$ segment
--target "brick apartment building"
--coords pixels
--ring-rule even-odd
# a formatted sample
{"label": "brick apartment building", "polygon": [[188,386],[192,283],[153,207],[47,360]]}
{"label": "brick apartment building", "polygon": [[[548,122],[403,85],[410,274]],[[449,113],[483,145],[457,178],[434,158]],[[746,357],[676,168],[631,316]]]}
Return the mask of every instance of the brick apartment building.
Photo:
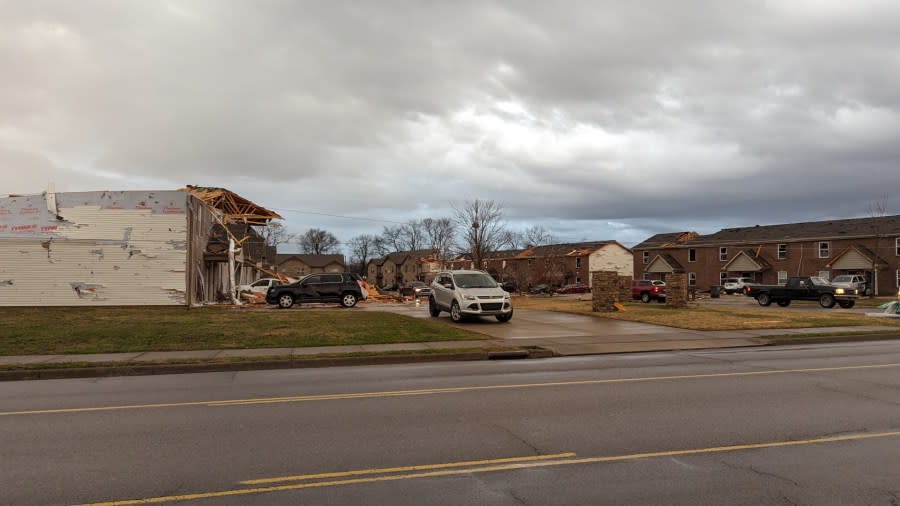
{"label": "brick apartment building", "polygon": [[[504,250],[490,253],[485,260],[483,268],[497,280],[503,282],[512,282],[522,291],[539,284],[548,284],[555,287],[575,283],[590,284],[590,273],[605,270],[615,271],[628,276],[632,275],[633,256],[631,250],[612,240],[587,242],[554,244],[515,250]],[[469,256],[463,255],[451,261],[451,269],[474,269],[474,263]]]}
{"label": "brick apartment building", "polygon": [[900,216],[875,217],[723,229],[710,235],[700,235],[694,232],[658,234],[633,247],[635,279],[665,279],[666,274],[673,272],[686,272],[689,285],[704,291],[730,277],[747,277],[764,284],[783,284],[790,276],[819,276],[829,279],[842,274],[860,274],[866,277],[868,287],[881,295],[897,294],[900,284]]}
{"label": "brick apartment building", "polygon": [[379,287],[392,286],[401,286],[410,281],[422,281],[429,284],[441,267],[441,263],[435,250],[423,250],[397,252],[391,253],[384,257],[370,260],[366,266],[367,281]]}
{"label": "brick apartment building", "polygon": [[331,272],[343,272],[346,270],[345,265],[344,256],[340,254],[276,254],[276,261],[277,271],[281,274],[295,278],[299,278],[312,273]]}

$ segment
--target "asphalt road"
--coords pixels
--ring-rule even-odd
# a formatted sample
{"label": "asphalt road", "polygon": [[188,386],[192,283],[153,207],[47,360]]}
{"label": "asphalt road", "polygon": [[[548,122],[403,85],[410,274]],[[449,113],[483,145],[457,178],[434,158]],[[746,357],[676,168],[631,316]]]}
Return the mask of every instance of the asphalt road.
{"label": "asphalt road", "polygon": [[891,504],[900,503],[900,344],[893,342],[585,357],[546,360],[363,367],[0,383],[0,504],[67,504],[133,500],[132,504],[185,501],[200,504]]}

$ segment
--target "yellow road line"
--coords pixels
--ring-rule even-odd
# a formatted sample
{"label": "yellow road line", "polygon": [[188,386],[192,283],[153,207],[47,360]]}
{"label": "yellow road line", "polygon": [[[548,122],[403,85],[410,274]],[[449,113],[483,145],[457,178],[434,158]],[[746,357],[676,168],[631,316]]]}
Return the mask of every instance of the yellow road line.
{"label": "yellow road line", "polygon": [[376,398],[443,394],[495,390],[554,387],[629,383],[736,377],[746,377],[823,372],[830,372],[892,368],[900,367],[900,363],[778,370],[661,376],[553,382],[501,385],[491,385],[392,391],[385,391],[261,398],[241,399],[217,401],[198,401],[175,403],[92,407],[0,412],[0,416],[78,413],[104,411],[199,406],[228,406],[256,404]]}
{"label": "yellow road line", "polygon": [[90,504],[84,506],[119,506],[152,504],[224,497],[248,495],[360,484],[492,472],[510,471],[524,469],[570,465],[581,465],[666,457],[684,456],[783,447],[787,447],[893,437],[900,436],[900,431],[869,433],[835,436],[801,440],[781,441],[681,450],[639,453],[613,456],[602,456],[573,459],[524,462],[517,462],[467,469],[448,469],[419,473],[393,475],[295,484],[268,487],[233,489],[229,490],[116,501]]}
{"label": "yellow road line", "polygon": [[436,464],[432,464],[385,468],[366,469],[358,470],[278,477],[241,481],[240,483],[246,485],[255,485],[291,481],[300,481],[317,479],[392,473],[450,468],[478,466],[527,461],[539,461],[573,457],[577,454],[573,452],[546,455],[514,457],[486,460],[478,460]]}

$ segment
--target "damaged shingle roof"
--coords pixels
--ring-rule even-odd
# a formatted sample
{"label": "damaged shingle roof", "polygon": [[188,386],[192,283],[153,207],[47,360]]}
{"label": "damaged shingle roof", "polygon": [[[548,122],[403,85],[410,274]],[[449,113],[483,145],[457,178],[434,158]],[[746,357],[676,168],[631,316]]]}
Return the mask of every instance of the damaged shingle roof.
{"label": "damaged shingle roof", "polygon": [[806,239],[853,237],[862,236],[870,236],[875,234],[888,235],[895,235],[900,232],[900,216],[886,216],[823,221],[734,228],[723,229],[713,234],[698,237],[691,243],[717,243],[747,241],[801,240]]}

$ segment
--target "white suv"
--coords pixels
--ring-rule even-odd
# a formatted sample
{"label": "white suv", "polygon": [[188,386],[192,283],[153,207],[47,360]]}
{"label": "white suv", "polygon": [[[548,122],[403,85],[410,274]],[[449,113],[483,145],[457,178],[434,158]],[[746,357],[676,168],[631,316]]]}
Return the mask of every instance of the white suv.
{"label": "white suv", "polygon": [[464,270],[453,270],[438,273],[431,285],[432,293],[429,299],[429,310],[432,317],[437,317],[443,311],[448,311],[453,322],[459,322],[466,316],[494,316],[499,322],[507,322],[513,317],[513,311],[509,293],[503,290],[491,276],[484,271]]}
{"label": "white suv", "polygon": [[731,294],[739,292],[743,292],[745,287],[754,285],[755,284],[752,278],[741,277],[739,278],[729,278],[725,279],[723,285],[723,289],[726,294]]}

